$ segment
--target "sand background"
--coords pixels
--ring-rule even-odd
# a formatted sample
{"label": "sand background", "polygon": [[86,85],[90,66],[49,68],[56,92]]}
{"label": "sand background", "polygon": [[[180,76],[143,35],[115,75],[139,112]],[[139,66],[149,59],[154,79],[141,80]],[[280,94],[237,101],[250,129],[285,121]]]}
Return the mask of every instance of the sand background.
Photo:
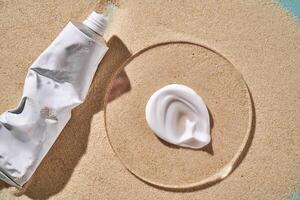
{"label": "sand background", "polygon": [[[300,126],[299,122],[300,114],[300,26],[298,21],[272,1],[231,1],[128,1],[119,3],[120,7],[106,36],[111,50],[104,59],[94,81],[86,102],[73,112],[73,117],[31,180],[22,191],[17,192],[19,199],[177,199],[284,199],[300,189],[300,145]],[[252,94],[255,107],[255,132],[249,152],[235,171],[225,180],[211,187],[191,192],[171,192],[155,188],[141,181],[128,172],[115,155],[109,144],[104,128],[103,103],[104,92],[110,76],[114,70],[132,54],[150,45],[170,40],[188,40],[213,48],[230,60],[243,76]],[[20,98],[27,69],[34,60],[51,42],[70,19],[81,21],[94,9],[101,10],[105,2],[89,1],[51,1],[39,2],[27,1],[0,1],[0,61],[0,112],[16,106]],[[12,199],[16,198],[16,189],[1,183],[0,199]]]}

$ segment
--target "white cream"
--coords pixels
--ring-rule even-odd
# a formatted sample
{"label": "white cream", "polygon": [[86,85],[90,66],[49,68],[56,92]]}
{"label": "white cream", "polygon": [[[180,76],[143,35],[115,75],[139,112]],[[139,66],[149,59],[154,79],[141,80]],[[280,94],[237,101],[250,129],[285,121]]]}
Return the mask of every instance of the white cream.
{"label": "white cream", "polygon": [[172,84],[164,87],[155,92],[150,98],[146,106],[146,119],[149,126],[158,137],[168,142],[179,146],[197,149],[202,148],[211,142],[210,129],[209,114],[205,104],[201,97],[193,90],[187,86],[176,84]]}

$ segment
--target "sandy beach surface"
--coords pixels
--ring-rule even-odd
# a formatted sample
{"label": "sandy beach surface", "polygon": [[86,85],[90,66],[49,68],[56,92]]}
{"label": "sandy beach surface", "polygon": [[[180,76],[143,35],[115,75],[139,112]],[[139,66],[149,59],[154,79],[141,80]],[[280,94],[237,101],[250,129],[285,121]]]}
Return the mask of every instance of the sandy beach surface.
{"label": "sandy beach surface", "polygon": [[[190,200],[207,199],[244,199],[287,199],[300,191],[300,91],[300,22],[277,4],[270,0],[259,2],[254,0],[246,1],[239,0],[211,1],[166,1],[162,0],[152,1],[129,0],[117,2],[118,7],[106,35],[110,50],[100,65],[85,103],[74,110],[72,118],[32,178],[23,189],[18,190],[3,183],[0,184],[0,199],[156,199],[186,199]],[[131,174],[124,166],[111,147],[105,130],[103,104],[106,89],[112,75],[120,65],[133,54],[149,46],[166,41],[188,41],[206,46],[215,50],[231,62],[243,77],[248,86],[254,102],[254,132],[248,152],[233,173],[224,180],[210,187],[186,191],[170,191],[151,186]],[[0,0],[0,61],[0,112],[15,107],[20,100],[24,81],[28,68],[38,55],[48,46],[69,20],[81,21],[93,10],[101,11],[106,6],[106,1],[78,0],[60,1],[56,0],[39,2],[31,0],[17,1]],[[138,76],[138,72],[131,72],[132,76]]]}

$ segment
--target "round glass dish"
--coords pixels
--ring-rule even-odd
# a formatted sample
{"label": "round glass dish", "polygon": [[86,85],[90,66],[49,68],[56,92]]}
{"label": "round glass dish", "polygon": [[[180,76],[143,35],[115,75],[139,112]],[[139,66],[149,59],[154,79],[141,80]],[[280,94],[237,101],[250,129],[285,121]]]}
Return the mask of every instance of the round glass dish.
{"label": "round glass dish", "polygon": [[[245,155],[251,138],[251,130],[253,118],[252,101],[246,84],[242,76],[232,63],[218,53],[204,46],[188,42],[177,41],[157,44],[146,48],[135,54],[124,63],[115,74],[106,93],[105,108],[105,126],[108,138],[112,148],[125,167],[137,177],[150,184],[167,189],[184,189],[198,187],[207,187],[227,177],[237,166]],[[212,142],[203,149],[196,150],[174,146],[158,139],[148,126],[145,117],[145,107],[150,96],[160,88],[173,83],[183,84],[195,90],[204,100],[210,113],[211,132]],[[131,87],[130,91],[108,103],[109,97],[113,83],[119,73],[124,70],[127,74]]]}

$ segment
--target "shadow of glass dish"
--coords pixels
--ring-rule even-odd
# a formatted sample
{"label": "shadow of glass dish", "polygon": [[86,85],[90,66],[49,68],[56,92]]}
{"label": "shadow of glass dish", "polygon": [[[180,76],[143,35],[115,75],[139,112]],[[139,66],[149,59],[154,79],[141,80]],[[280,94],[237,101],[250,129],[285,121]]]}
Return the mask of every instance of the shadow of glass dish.
{"label": "shadow of glass dish", "polygon": [[[187,192],[207,188],[225,179],[235,170],[245,157],[251,145],[255,130],[255,108],[250,91],[242,76],[232,63],[219,53],[205,46],[191,42],[183,41],[171,41],[153,45],[141,50],[133,55],[118,68],[111,80],[106,94],[104,108],[105,126],[109,141],[114,151],[122,163],[131,173],[144,182],[152,186],[169,191]],[[163,141],[156,137],[146,123],[144,110],[148,99],[157,89],[172,83],[184,84],[194,89],[199,95],[203,97],[208,107],[210,115],[212,142],[204,148],[199,150],[178,147]],[[125,68],[131,84],[131,91],[109,104],[110,94],[113,90],[113,82]],[[205,164],[213,169],[204,169]]]}

